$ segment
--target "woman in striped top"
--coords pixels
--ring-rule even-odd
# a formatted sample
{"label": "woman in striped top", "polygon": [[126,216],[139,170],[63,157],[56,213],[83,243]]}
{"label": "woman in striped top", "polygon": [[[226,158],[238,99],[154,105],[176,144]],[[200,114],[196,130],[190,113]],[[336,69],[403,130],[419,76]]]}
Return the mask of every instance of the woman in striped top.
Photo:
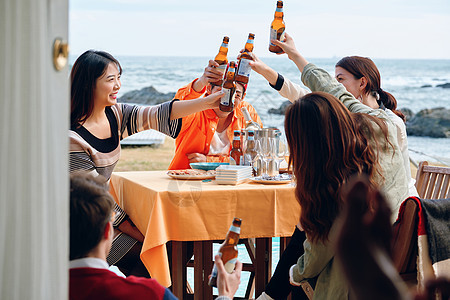
{"label": "woman in striped top", "polygon": [[[182,117],[207,109],[217,108],[223,93],[219,92],[206,97],[192,100],[182,101],[175,100],[152,106],[142,106],[117,103],[117,95],[121,85],[120,77],[122,72],[120,64],[113,56],[105,52],[88,50],[79,57],[74,64],[71,71],[71,115],[69,167],[71,172],[83,170],[98,175],[102,175],[108,182],[120,155],[120,140],[142,130],[155,129],[173,138],[177,137],[180,131],[182,123]],[[143,236],[131,222],[124,211],[116,204],[115,208],[117,216],[114,225],[117,233],[107,260],[109,264],[115,264],[124,257],[131,248],[136,248],[136,243],[143,240]]]}

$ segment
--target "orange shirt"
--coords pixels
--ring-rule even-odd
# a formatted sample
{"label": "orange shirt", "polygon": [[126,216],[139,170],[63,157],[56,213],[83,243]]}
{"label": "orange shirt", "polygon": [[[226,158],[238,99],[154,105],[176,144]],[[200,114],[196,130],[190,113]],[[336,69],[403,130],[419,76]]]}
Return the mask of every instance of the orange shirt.
{"label": "orange shirt", "polygon": [[[174,157],[169,167],[170,170],[181,169],[186,169],[190,168],[187,154],[194,153],[201,153],[207,156],[207,162],[216,162],[229,161],[229,156],[208,156],[210,144],[218,124],[219,119],[213,109],[202,111],[183,118],[181,131],[176,139],[176,148]],[[251,104],[242,100],[232,113],[234,114],[231,122],[227,129],[227,135],[230,141],[230,148],[228,152],[231,150],[231,142],[233,138],[233,134],[234,130],[240,130],[245,127],[245,120],[241,110],[243,106],[247,107],[251,117],[256,122],[262,127],[262,123],[256,111]],[[196,92],[193,87],[194,80],[186,86],[179,89],[175,95],[175,99],[186,100],[198,98],[204,94],[206,87],[200,92]]]}

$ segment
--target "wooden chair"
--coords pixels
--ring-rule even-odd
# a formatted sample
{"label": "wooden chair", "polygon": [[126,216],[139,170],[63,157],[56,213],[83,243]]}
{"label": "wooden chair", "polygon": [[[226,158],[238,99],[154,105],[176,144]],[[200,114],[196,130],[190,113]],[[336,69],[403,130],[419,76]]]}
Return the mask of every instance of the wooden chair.
{"label": "wooden chair", "polygon": [[449,187],[450,183],[450,167],[446,167],[430,166],[427,161],[422,161],[424,162],[420,162],[416,177],[416,187],[420,198],[425,199],[441,199],[450,198],[450,191]]}
{"label": "wooden chair", "polygon": [[[416,261],[418,250],[417,233],[418,211],[418,205],[414,200],[408,199],[406,203],[402,218],[402,222],[395,223],[393,227],[393,253],[394,264],[403,280],[409,285],[417,283],[417,268]],[[430,166],[427,161],[422,161],[419,165],[416,177],[416,188],[421,199],[442,199],[450,197],[449,182],[450,184],[450,167],[444,167]]]}

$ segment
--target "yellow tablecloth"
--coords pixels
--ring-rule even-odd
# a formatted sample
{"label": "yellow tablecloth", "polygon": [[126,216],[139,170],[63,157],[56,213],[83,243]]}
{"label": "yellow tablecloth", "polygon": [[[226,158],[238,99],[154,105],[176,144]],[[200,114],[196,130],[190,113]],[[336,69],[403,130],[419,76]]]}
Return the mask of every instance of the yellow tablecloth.
{"label": "yellow tablecloth", "polygon": [[171,285],[170,271],[165,243],[171,241],[223,240],[234,217],[242,218],[241,238],[270,237],[279,237],[290,236],[299,219],[300,207],[294,196],[294,188],[291,184],[277,185],[266,185],[254,183],[247,183],[235,186],[229,185],[217,185],[215,181],[205,182],[195,180],[176,180],[169,177],[166,171],[146,171],[142,172],[114,172],[111,178],[111,193],[119,204],[127,213],[145,237],[141,254],[141,258],[153,278],[157,279],[161,284],[167,287]]}

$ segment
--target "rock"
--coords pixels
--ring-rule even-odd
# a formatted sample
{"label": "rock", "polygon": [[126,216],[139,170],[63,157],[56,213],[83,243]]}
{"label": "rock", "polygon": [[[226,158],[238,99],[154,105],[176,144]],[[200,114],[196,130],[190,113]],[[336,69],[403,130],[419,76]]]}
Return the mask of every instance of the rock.
{"label": "rock", "polygon": [[443,83],[445,84],[440,84],[436,85],[436,87],[449,88],[450,88],[450,83]]}
{"label": "rock", "polygon": [[406,117],[406,121],[410,120],[414,115],[413,111],[411,109],[407,108],[402,108],[397,110],[401,111],[405,116]]}
{"label": "rock", "polygon": [[132,103],[150,105],[154,105],[169,101],[173,99],[176,93],[163,93],[159,92],[152,86],[149,87],[146,87],[140,90],[134,90],[126,93],[118,99],[118,103]]}
{"label": "rock", "polygon": [[424,84],[426,85],[422,85],[421,88],[429,88],[433,86],[429,84]]}
{"label": "rock", "polygon": [[291,102],[289,101],[284,101],[279,108],[272,108],[268,110],[268,113],[272,114],[276,114],[285,115],[286,110],[289,105],[291,105]]}
{"label": "rock", "polygon": [[413,136],[427,136],[437,138],[450,138],[450,110],[443,107],[437,107],[439,108],[427,109],[422,110],[413,116],[406,124],[407,134]]}

